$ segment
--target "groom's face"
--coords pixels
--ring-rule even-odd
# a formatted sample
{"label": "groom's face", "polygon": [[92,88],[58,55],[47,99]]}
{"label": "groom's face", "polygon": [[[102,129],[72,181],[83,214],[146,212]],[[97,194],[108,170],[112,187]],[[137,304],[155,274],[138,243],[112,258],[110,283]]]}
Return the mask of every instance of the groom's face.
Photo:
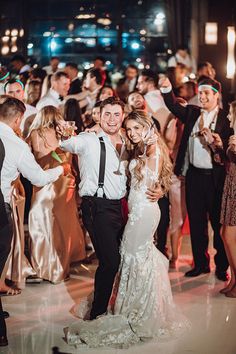
{"label": "groom's face", "polygon": [[121,127],[124,117],[123,109],[120,105],[116,104],[114,105],[108,104],[103,107],[101,114],[101,118],[100,125],[104,132],[110,135],[113,135],[118,133]]}

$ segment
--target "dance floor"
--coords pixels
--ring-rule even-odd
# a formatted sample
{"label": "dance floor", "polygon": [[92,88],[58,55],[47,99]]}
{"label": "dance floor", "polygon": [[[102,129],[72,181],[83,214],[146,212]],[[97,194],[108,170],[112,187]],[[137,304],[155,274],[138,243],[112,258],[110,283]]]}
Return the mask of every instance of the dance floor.
{"label": "dance floor", "polygon": [[17,354],[52,354],[52,347],[58,347],[61,353],[77,353],[136,354],[215,354],[236,354],[236,299],[231,299],[219,294],[219,290],[223,287],[224,283],[216,279],[213,270],[211,274],[203,275],[196,278],[184,278],[184,272],[189,269],[191,263],[189,237],[185,235],[178,270],[169,272],[170,276],[174,298],[181,310],[191,322],[191,331],[180,338],[161,343],[151,342],[132,347],[128,349],[76,349],[67,345],[63,338],[63,327],[76,320],[69,312],[72,306],[92,290],[94,271],[97,263],[83,267],[79,266],[73,270],[72,278],[66,282],[54,285],[44,281],[40,284],[27,284],[21,295],[2,298],[5,310],[9,311],[11,316],[7,320],[9,346],[1,349],[0,353]]}

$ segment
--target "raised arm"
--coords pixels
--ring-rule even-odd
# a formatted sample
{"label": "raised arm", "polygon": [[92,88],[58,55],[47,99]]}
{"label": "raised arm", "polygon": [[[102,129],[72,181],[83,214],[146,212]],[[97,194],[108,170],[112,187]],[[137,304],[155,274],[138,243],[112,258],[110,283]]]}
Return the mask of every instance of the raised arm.
{"label": "raised arm", "polygon": [[159,79],[159,86],[166,105],[170,111],[184,123],[186,122],[187,110],[187,108],[182,105],[177,101],[176,97],[173,92],[171,83],[167,77],[166,77]]}

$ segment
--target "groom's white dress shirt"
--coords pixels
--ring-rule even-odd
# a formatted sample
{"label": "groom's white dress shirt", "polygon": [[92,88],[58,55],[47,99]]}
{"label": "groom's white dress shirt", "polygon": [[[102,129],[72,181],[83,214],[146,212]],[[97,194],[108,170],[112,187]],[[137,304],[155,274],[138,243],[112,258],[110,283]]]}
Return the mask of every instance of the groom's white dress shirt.
{"label": "groom's white dress shirt", "polygon": [[[106,160],[104,184],[104,189],[107,199],[122,199],[126,194],[126,174],[127,160],[122,160],[121,156],[120,169],[119,166],[119,156],[115,148],[111,142],[108,135],[102,131],[98,134],[92,133],[82,133],[67,140],[65,140],[60,143],[60,147],[64,150],[78,155],[79,166],[81,181],[79,186],[80,196],[92,196],[95,194],[98,187],[99,166],[100,160],[100,144],[99,137],[103,137],[106,149]],[[120,175],[113,173],[119,169],[122,175]],[[102,190],[99,190],[98,196],[102,196]]]}

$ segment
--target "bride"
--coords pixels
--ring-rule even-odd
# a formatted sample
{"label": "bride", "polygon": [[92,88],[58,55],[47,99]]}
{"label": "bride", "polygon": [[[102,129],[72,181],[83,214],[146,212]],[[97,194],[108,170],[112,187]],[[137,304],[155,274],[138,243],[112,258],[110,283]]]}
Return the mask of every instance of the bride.
{"label": "bride", "polygon": [[[129,170],[131,181],[128,203],[129,209],[129,216],[124,232],[120,249],[121,259],[119,270],[114,285],[107,313],[91,321],[84,320],[86,311],[88,311],[89,300],[85,301],[80,304],[76,314],[80,319],[74,324],[64,330],[68,344],[76,345],[85,345],[92,347],[110,346],[115,347],[127,347],[137,342],[160,337],[172,337],[187,326],[187,321],[178,315],[173,301],[168,274],[168,259],[158,251],[153,243],[153,236],[160,219],[160,212],[158,203],[153,203],[148,200],[145,193],[148,188],[158,184],[162,187],[164,194],[168,191],[171,181],[172,166],[169,157],[168,151],[160,136],[153,129],[153,121],[142,111],[134,111],[129,114],[124,122],[128,140],[127,147],[130,153]],[[149,140],[153,140],[151,145],[144,144]]]}

